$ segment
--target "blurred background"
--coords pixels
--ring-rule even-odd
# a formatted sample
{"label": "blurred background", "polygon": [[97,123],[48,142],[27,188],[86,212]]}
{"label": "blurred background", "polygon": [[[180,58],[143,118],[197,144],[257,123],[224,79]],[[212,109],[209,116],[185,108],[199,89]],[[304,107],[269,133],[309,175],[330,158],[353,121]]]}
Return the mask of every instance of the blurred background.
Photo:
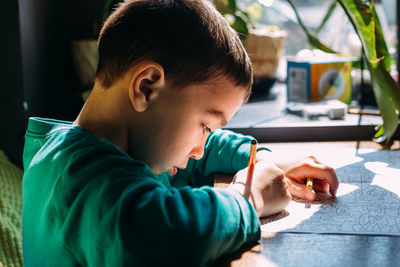
{"label": "blurred background", "polygon": [[[91,88],[81,77],[81,63],[77,63],[72,47],[75,41],[95,41],[103,17],[116,1],[98,0],[38,0],[32,1],[20,0],[18,1],[3,1],[0,13],[2,40],[0,44],[1,61],[0,106],[2,127],[0,133],[0,148],[6,152],[11,161],[20,165],[22,156],[23,139],[28,117],[33,116],[49,117],[64,120],[73,120],[77,115],[84,102],[84,92]],[[304,33],[299,26],[295,14],[286,0],[238,0],[237,4],[245,10],[254,9],[258,16],[253,22],[258,25],[271,25],[286,32],[283,50],[279,58],[279,66],[276,72],[276,78],[270,87],[279,82],[283,83],[286,78],[286,58],[309,46]],[[317,35],[333,48],[342,53],[360,55],[360,43],[342,9],[336,8],[328,22]],[[392,0],[374,1],[379,15],[394,67],[396,66],[398,40],[397,35],[396,2]],[[332,1],[302,0],[292,0],[310,31],[316,31],[327,11]],[[264,100],[274,101],[274,97],[267,98],[268,91]]]}

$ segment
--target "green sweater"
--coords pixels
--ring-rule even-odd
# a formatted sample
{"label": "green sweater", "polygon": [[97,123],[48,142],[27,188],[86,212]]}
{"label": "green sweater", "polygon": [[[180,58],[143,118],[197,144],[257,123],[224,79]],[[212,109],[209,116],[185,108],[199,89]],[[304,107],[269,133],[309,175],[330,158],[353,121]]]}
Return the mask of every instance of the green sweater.
{"label": "green sweater", "polygon": [[214,131],[207,140],[204,157],[200,160],[190,160],[186,169],[173,176],[167,174],[155,175],[144,162],[134,159],[111,143],[70,122],[31,117],[26,135],[24,153],[23,206],[23,249],[25,266],[152,266],[156,265],[171,266],[181,265],[192,266],[211,264],[216,258],[233,252],[245,244],[255,242],[260,238],[260,223],[255,211],[245,197],[233,190],[212,188],[214,172],[233,173],[245,167],[248,161],[250,137],[223,130]]}

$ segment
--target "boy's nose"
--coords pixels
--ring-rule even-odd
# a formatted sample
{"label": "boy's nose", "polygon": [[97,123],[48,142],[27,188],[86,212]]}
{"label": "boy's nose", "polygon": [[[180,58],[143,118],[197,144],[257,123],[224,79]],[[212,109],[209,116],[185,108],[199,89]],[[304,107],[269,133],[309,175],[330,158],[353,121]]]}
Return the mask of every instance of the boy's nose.
{"label": "boy's nose", "polygon": [[201,142],[201,143],[194,147],[191,152],[190,155],[191,158],[196,159],[201,159],[203,157],[204,151],[205,142]]}

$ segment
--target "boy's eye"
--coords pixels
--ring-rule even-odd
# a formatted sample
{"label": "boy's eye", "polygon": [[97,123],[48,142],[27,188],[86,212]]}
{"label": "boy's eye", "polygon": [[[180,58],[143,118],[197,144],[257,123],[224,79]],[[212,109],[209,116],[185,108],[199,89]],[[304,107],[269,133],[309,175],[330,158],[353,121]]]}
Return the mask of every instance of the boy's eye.
{"label": "boy's eye", "polygon": [[202,126],[203,133],[207,132],[210,133],[211,133],[211,129],[208,127],[206,127],[208,126],[203,123]]}

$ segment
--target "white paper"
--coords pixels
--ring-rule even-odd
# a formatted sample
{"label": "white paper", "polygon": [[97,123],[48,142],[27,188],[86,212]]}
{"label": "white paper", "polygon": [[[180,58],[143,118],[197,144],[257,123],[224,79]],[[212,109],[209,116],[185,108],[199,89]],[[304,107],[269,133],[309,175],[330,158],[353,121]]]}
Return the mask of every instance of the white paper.
{"label": "white paper", "polygon": [[[400,236],[400,151],[370,151],[353,156],[356,160],[350,160],[348,165],[342,165],[336,170],[340,183],[336,200],[325,194],[318,194],[317,200],[307,209],[303,200],[292,201],[284,212],[270,217],[261,219],[263,232],[289,232],[349,234],[386,235]],[[331,154],[331,158],[341,156]]]}

